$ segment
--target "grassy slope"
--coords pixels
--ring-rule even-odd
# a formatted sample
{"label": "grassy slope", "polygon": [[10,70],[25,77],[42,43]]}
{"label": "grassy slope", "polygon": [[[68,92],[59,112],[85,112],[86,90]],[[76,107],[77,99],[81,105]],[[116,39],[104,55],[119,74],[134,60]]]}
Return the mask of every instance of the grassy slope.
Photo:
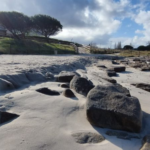
{"label": "grassy slope", "polygon": [[52,43],[41,42],[33,40],[25,40],[19,41],[9,38],[0,38],[0,53],[9,54],[54,54],[54,51],[57,50],[58,54],[73,54],[75,53],[73,47],[69,45],[60,44]]}
{"label": "grassy slope", "polygon": [[150,51],[144,51],[130,50],[123,50],[125,51],[121,51],[120,56],[128,57],[132,57],[145,56],[150,56]]}

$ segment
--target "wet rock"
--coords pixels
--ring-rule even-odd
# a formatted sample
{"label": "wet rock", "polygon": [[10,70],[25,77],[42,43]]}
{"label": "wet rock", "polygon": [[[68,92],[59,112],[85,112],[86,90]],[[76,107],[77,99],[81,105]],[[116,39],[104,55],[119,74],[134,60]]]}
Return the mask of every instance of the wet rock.
{"label": "wet rock", "polygon": [[64,72],[60,72],[58,76],[56,76],[56,81],[59,82],[68,82],[68,83],[72,80],[75,75],[79,76],[79,74],[75,72],[68,72],[62,71]]}
{"label": "wet rock", "polygon": [[142,148],[139,150],[150,150],[150,135],[146,135],[143,139],[142,144]]}
{"label": "wet rock", "polygon": [[67,90],[63,91],[63,95],[66,97],[72,98],[75,97],[74,93],[69,89],[65,89]]}
{"label": "wet rock", "polygon": [[115,86],[107,86],[109,87],[103,86],[97,86],[91,90],[88,94],[87,98],[86,111],[87,117],[88,119],[91,124],[100,127],[109,128],[119,130],[123,130],[133,132],[139,132],[141,131],[142,123],[142,113],[140,104],[138,99],[134,97],[128,97],[124,92],[124,90],[120,90],[120,88],[116,88]]}
{"label": "wet rock", "polygon": [[83,132],[79,133],[75,133],[71,135],[75,138],[75,139],[77,143],[83,144],[90,143],[99,143],[105,140],[105,138],[100,134],[88,132],[83,133],[85,132],[81,133]]}
{"label": "wet rock", "polygon": [[0,124],[2,124],[12,120],[18,117],[19,117],[19,115],[11,113],[5,112],[1,112],[0,110]]}
{"label": "wet rock", "polygon": [[46,88],[41,88],[36,90],[37,92],[48,95],[55,96],[60,95],[60,93],[56,91],[51,90],[45,87]]}
{"label": "wet rock", "polygon": [[14,85],[10,82],[1,78],[0,79],[0,89],[1,91],[10,90],[14,90],[15,89]]}
{"label": "wet rock", "polygon": [[87,96],[88,92],[94,87],[92,83],[93,82],[91,82],[84,78],[77,76],[73,76],[75,77],[71,80],[70,84],[70,88],[76,91],[76,92],[85,96]]}

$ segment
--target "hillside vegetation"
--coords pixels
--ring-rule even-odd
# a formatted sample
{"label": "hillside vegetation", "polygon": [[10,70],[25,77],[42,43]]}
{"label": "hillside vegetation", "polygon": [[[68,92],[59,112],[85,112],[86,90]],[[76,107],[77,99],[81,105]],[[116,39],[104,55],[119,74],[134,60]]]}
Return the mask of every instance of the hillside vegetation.
{"label": "hillside vegetation", "polygon": [[150,51],[144,51],[130,50],[121,50],[120,52],[120,56],[129,57],[134,57],[145,56],[149,56],[150,58]]}
{"label": "hillside vegetation", "polygon": [[53,43],[50,43],[42,41],[29,39],[17,40],[10,38],[2,37],[4,38],[0,38],[0,53],[3,54],[55,54],[55,52],[56,50],[58,54],[75,54],[75,52],[73,46],[69,45]]}

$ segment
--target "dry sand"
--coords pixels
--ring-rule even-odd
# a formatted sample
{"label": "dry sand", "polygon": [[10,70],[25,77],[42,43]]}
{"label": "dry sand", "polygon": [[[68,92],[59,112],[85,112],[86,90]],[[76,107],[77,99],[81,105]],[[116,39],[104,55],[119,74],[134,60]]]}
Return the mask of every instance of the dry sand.
{"label": "dry sand", "polygon": [[[127,140],[119,139],[116,137],[111,137],[105,134],[108,129],[97,128],[92,126],[86,119],[85,106],[86,98],[83,96],[74,92],[77,98],[77,99],[66,98],[62,94],[59,96],[50,96],[38,93],[35,90],[42,87],[47,87],[53,90],[57,90],[61,93],[64,89],[59,86],[60,83],[50,81],[37,84],[31,83],[10,93],[2,92],[0,94],[0,110],[6,111],[20,115],[17,119],[0,126],[0,149],[3,150],[111,150],[140,150],[142,138],[145,134],[150,133],[149,125],[150,127],[150,93],[134,87],[130,84],[141,82],[146,83],[150,83],[150,72],[142,72],[128,67],[126,72],[118,74],[118,77],[112,77],[117,80],[117,82],[126,87],[130,90],[132,96],[139,98],[146,122],[144,124],[142,132],[140,133],[141,139],[135,139]],[[68,56],[70,55],[62,56],[12,56],[0,55],[0,75],[6,75],[23,73],[31,70],[35,70],[42,73],[49,71],[56,74],[63,70],[75,71],[75,70],[83,76],[91,80],[95,85],[100,84],[106,84],[99,77],[103,72],[94,65],[94,63],[98,63],[107,65],[111,65],[109,59],[105,60],[98,59],[94,56]],[[107,139],[99,144],[77,144],[71,134],[81,132],[89,131],[102,134]],[[103,59],[103,56],[98,56]]]}

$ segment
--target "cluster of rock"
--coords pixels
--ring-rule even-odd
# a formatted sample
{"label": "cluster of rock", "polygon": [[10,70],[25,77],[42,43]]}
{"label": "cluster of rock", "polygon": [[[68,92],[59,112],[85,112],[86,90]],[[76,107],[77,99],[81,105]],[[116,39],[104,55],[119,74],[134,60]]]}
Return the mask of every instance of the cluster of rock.
{"label": "cluster of rock", "polygon": [[[108,81],[113,84],[106,85],[102,85],[94,86],[92,82],[86,78],[82,77],[76,72],[60,72],[55,78],[57,82],[62,82],[61,87],[66,89],[62,92],[64,96],[70,98],[76,97],[73,91],[74,91],[86,97],[86,112],[87,118],[91,124],[98,127],[107,128],[118,130],[122,130],[137,133],[141,132],[142,124],[142,112],[141,107],[139,101],[136,97],[131,97],[129,90],[116,83],[116,80],[109,77],[116,76],[118,71],[119,72],[125,71],[125,66],[116,66],[109,68],[105,66],[100,66],[96,66],[103,69],[107,73],[106,77],[102,77],[103,79]],[[105,139],[102,135],[88,132],[89,133],[77,133],[72,135],[76,140],[76,142],[81,143],[97,143],[102,141]],[[0,89],[8,89],[12,90],[16,87],[10,80],[0,79]],[[60,93],[47,88],[41,88],[36,91],[48,95],[60,95]],[[46,81],[46,78],[54,79],[54,75],[48,72],[44,79],[42,75],[42,80]],[[28,73],[27,79],[32,81],[35,79]],[[122,136],[126,138],[133,138],[130,136],[121,134],[116,136]],[[111,132],[107,132],[108,135]],[[111,134],[116,134],[115,132]],[[40,79],[40,74],[39,77]]]}
{"label": "cluster of rock", "polygon": [[131,58],[127,60],[113,60],[113,64],[114,62],[118,64],[122,64],[127,65],[134,68],[139,69],[142,71],[150,71],[150,59],[148,58],[132,58],[131,60]]}

